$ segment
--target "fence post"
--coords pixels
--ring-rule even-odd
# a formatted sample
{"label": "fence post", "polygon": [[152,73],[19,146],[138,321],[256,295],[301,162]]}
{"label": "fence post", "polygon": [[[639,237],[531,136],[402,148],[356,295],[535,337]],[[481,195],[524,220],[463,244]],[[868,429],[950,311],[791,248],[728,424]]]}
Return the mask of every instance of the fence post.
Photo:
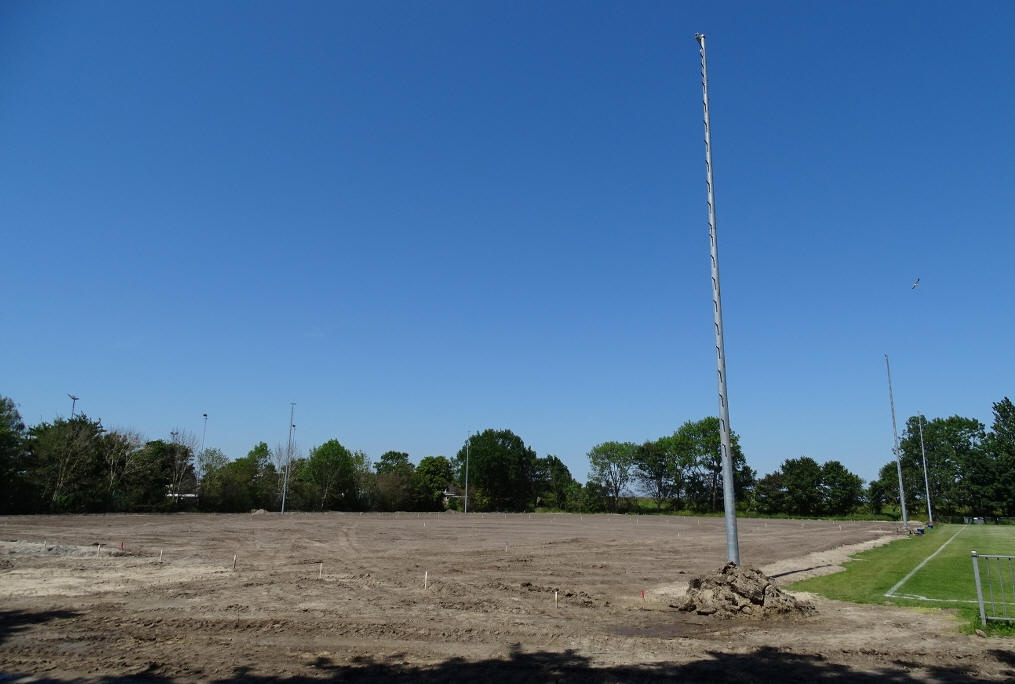
{"label": "fence post", "polygon": [[977,552],[975,550],[971,552],[972,561],[980,616],[982,625],[986,626],[987,622],[985,613],[983,595],[982,591]]}

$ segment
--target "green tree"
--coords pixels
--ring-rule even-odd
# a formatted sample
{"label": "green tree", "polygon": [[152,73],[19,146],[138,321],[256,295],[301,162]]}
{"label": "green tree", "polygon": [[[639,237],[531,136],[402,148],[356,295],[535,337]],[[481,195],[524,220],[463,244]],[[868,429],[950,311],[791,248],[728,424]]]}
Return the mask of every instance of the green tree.
{"label": "green tree", "polygon": [[414,466],[409,460],[409,455],[403,452],[389,451],[382,455],[375,465],[376,475],[375,485],[373,489],[377,508],[385,511],[407,510],[413,507],[413,494],[411,483]]}
{"label": "green tree", "polygon": [[1005,397],[1000,401],[993,404],[994,418],[991,431],[986,439],[985,448],[996,463],[996,475],[993,498],[1004,516],[1015,516],[1015,406],[1009,398]]}
{"label": "green tree", "polygon": [[887,487],[883,479],[879,479],[869,483],[864,494],[864,499],[871,513],[877,515],[881,514],[888,499]]}
{"label": "green tree", "polygon": [[[900,504],[899,489],[897,473],[897,467],[895,461],[890,461],[882,466],[879,470],[877,479],[871,483],[868,491],[868,495],[876,493],[880,494],[880,501],[882,511],[885,506],[890,506],[897,511],[901,511]],[[907,509],[911,504],[907,503]],[[909,495],[906,500],[909,501]]]}
{"label": "green tree", "polygon": [[678,469],[670,451],[667,450],[663,439],[657,442],[648,441],[637,447],[634,453],[634,478],[639,484],[643,492],[653,499],[657,510],[661,510],[663,502],[673,498],[673,492],[675,485],[675,475]]}
{"label": "green tree", "polygon": [[100,421],[93,421],[83,414],[78,414],[69,419],[59,418],[50,423],[42,423],[30,429],[28,442],[29,458],[28,478],[30,485],[36,487],[44,510],[56,513],[87,513],[104,511],[106,503],[104,481],[105,462],[101,438],[105,431]]}
{"label": "green tree", "polygon": [[403,472],[410,475],[414,469],[414,465],[410,462],[408,453],[393,451],[388,451],[383,454],[374,466],[377,474],[397,472]]}
{"label": "green tree", "polygon": [[414,500],[411,483],[414,466],[410,461],[407,453],[390,451],[382,455],[375,465],[376,475],[374,490],[374,496],[378,509],[387,511],[408,510],[413,507]]}
{"label": "green tree", "polygon": [[0,514],[21,513],[30,512],[36,509],[36,501],[26,477],[28,464],[25,443],[27,436],[27,431],[16,405],[10,398],[0,395]]}
{"label": "green tree", "polygon": [[669,499],[671,506],[674,510],[684,507],[689,495],[689,474],[696,461],[694,444],[687,434],[678,430],[674,434],[661,437],[655,441],[657,449],[664,454],[666,463],[670,470],[669,477]]}
{"label": "green tree", "polygon": [[130,501],[132,484],[138,479],[147,476],[146,468],[141,457],[143,440],[140,434],[130,431],[109,430],[102,436],[100,450],[105,459],[104,494],[106,500],[105,511],[124,511],[133,510]]}
{"label": "green tree", "polygon": [[755,498],[757,510],[761,513],[768,515],[786,513],[788,508],[787,501],[787,490],[782,471],[778,469],[774,472],[766,475],[759,480],[756,487]]}
{"label": "green tree", "polygon": [[822,486],[822,468],[815,460],[809,457],[804,456],[799,458],[785,460],[781,467],[782,479],[785,490],[784,502],[785,512],[803,516],[817,516],[823,512],[823,506],[824,494]]}
{"label": "green tree", "polygon": [[823,508],[825,512],[834,515],[845,515],[855,510],[863,500],[864,486],[863,479],[848,470],[841,462],[834,460],[823,464],[821,468],[821,478],[824,497]]}
{"label": "green tree", "polygon": [[[154,440],[146,443],[129,456],[130,466],[122,472],[118,497],[125,509],[134,511],[143,510],[171,510],[176,504],[176,490],[172,489],[174,467],[180,455],[176,446],[161,440]],[[127,442],[120,447],[125,450],[130,448],[131,443]]]}
{"label": "green tree", "polygon": [[607,490],[600,482],[590,479],[580,490],[574,498],[575,504],[575,510],[584,512],[593,513],[606,511],[615,500],[611,498],[611,494]]}
{"label": "green tree", "polygon": [[337,507],[348,508],[342,500],[349,488],[349,483],[354,478],[352,453],[336,439],[332,439],[311,450],[307,464],[307,470],[310,480],[316,484],[318,491],[318,507],[321,511]]}
{"label": "green tree", "polygon": [[336,439],[332,439],[311,450],[303,471],[308,479],[316,487],[317,495],[315,507],[321,510],[363,510],[369,506],[371,496],[374,490],[374,476],[368,457],[361,451],[351,451],[345,447]]}
{"label": "green tree", "polygon": [[568,468],[560,459],[553,455],[548,455],[544,458],[537,459],[535,471],[536,475],[536,487],[538,499],[537,503],[550,508],[555,508],[559,510],[565,510],[567,505],[567,498],[569,489],[574,480]]}
{"label": "green tree", "polygon": [[[927,461],[928,480],[933,507],[940,512],[952,514],[975,511],[976,515],[985,514],[993,508],[994,498],[992,491],[994,482],[993,460],[984,448],[985,428],[978,420],[956,416],[927,420],[922,416],[913,416],[907,420],[900,446],[904,485],[908,507],[925,511],[925,489],[920,438],[921,421]],[[897,500],[898,478],[895,474],[895,500]]]}
{"label": "green tree", "polygon": [[274,509],[276,505],[276,484],[277,475],[274,467],[270,462],[269,450],[266,443],[260,442],[246,456],[227,463],[207,473],[201,482],[200,501],[202,509],[223,512],[237,512],[258,509]]}
{"label": "green tree", "polygon": [[[470,438],[469,451],[470,509],[482,510],[486,509],[519,511],[529,509],[534,503],[536,453],[526,445],[522,439],[509,430],[488,429]],[[464,445],[455,458],[460,482],[464,482],[466,453]]]}
{"label": "green tree", "polygon": [[167,469],[169,478],[169,493],[175,506],[179,506],[183,495],[196,493],[197,487],[197,478],[194,466],[194,457],[197,440],[192,433],[181,431],[175,431],[171,443],[162,443],[166,446],[162,453],[163,461]]}
{"label": "green tree", "polygon": [[228,457],[219,448],[207,448],[199,453],[196,458],[196,469],[199,480],[203,482],[204,478],[211,473],[225,466],[229,461]]}
{"label": "green tree", "polygon": [[[676,442],[683,445],[687,452],[684,458],[688,463],[688,497],[697,508],[714,512],[721,509],[721,494],[723,486],[721,444],[718,417],[707,417],[696,422],[686,421],[673,436]],[[731,431],[732,462],[734,474],[734,491],[737,499],[741,500],[754,485],[755,473],[747,464],[739,443],[739,436]]]}
{"label": "green tree", "polygon": [[615,512],[619,509],[620,498],[624,493],[631,479],[637,447],[634,443],[609,441],[597,445],[587,453],[590,462],[589,481],[596,484],[604,490],[609,501],[610,509]]}
{"label": "green tree", "polygon": [[423,458],[413,471],[410,485],[414,495],[415,507],[425,511],[442,510],[443,493],[455,480],[454,465],[444,456],[429,456]]}

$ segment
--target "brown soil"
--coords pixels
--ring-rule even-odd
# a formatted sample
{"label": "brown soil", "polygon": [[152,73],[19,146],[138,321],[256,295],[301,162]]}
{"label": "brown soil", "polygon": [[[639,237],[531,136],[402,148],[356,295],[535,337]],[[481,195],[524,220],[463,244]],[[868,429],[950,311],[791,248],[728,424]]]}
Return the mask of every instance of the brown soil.
{"label": "brown soil", "polygon": [[[838,603],[811,596],[814,613],[776,621],[733,621],[674,610],[691,577],[721,565],[726,551],[721,518],[472,514],[265,514],[255,515],[0,517],[0,681],[99,680],[249,681],[322,679],[387,682],[489,681],[553,682],[772,681],[898,682],[1010,680],[1015,674],[1012,640],[965,636],[948,613]],[[746,567],[759,567],[781,584],[836,566],[851,546],[900,536],[893,524],[740,520],[740,551]]]}
{"label": "brown soil", "polygon": [[714,572],[694,578],[689,583],[687,592],[683,600],[670,606],[684,612],[694,612],[699,615],[712,615],[720,619],[752,619],[756,620],[804,616],[814,611],[813,604],[799,599],[780,589],[773,580],[757,569],[740,566],[729,562]]}

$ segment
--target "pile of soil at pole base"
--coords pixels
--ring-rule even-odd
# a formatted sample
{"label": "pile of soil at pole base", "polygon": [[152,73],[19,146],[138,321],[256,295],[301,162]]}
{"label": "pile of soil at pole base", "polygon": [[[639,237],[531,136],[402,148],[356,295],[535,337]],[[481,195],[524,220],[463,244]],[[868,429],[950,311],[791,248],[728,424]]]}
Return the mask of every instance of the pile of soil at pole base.
{"label": "pile of soil at pole base", "polygon": [[684,612],[694,612],[700,615],[713,615],[722,619],[762,619],[774,617],[804,616],[813,613],[815,609],[811,604],[797,599],[779,589],[771,579],[756,569],[741,567],[730,561],[716,572],[693,578],[690,582],[686,595],[681,602],[670,606]]}

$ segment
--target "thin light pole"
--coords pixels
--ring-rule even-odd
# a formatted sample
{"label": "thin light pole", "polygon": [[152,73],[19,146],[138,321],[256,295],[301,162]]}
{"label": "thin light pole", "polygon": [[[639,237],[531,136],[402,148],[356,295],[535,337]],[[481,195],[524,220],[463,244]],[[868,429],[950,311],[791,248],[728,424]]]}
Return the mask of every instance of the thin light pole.
{"label": "thin light pole", "polygon": [[696,33],[695,37],[700,49],[703,98],[704,132],[708,217],[709,227],[712,289],[714,310],[715,342],[718,384],[719,422],[723,476],[724,507],[728,561],[740,564],[734,488],[731,442],[727,396],[726,371],[718,257],[714,187],[710,135],[710,123],[705,35]]}
{"label": "thin light pole", "polygon": [[287,485],[292,456],[293,440],[293,431],[295,427],[293,422],[294,414],[295,402],[290,402],[291,409],[289,423],[289,433],[287,447],[285,468],[284,473],[283,490],[281,508],[281,515],[285,513],[286,498],[287,492]]}
{"label": "thin light pole", "polygon": [[472,435],[470,434],[466,442],[466,459],[465,494],[464,514],[468,514],[468,491],[469,469],[469,460],[471,440]]}
{"label": "thin light pole", "polygon": [[67,396],[72,399],[72,408],[71,419],[73,419],[75,414],[75,410],[76,402],[79,398],[78,396],[68,393]]}
{"label": "thin light pole", "polygon": [[889,358],[885,353],[886,366],[888,378],[891,412],[894,440],[893,453],[895,453],[898,476],[900,501],[903,524],[904,528],[908,529],[908,518],[905,500],[899,443],[896,421]]}
{"label": "thin light pole", "polygon": [[[178,438],[180,434],[179,431],[171,431],[170,434],[172,439],[173,449],[173,457],[174,463],[178,463],[180,458],[179,447],[179,442]],[[176,481],[176,477],[174,475],[173,488],[175,492],[175,501],[179,503],[179,487]],[[176,466],[174,466],[174,473],[176,470]]]}
{"label": "thin light pole", "polygon": [[207,427],[208,415],[207,413],[203,413],[203,419],[204,423],[203,428],[201,446],[201,451],[203,454],[205,444],[205,440]]}
{"label": "thin light pole", "polygon": [[931,501],[929,489],[929,481],[927,461],[926,457],[922,427],[923,423],[923,415],[919,413],[919,429],[921,445],[921,449],[925,482],[925,489],[927,506],[928,526],[932,526],[933,524]]}

